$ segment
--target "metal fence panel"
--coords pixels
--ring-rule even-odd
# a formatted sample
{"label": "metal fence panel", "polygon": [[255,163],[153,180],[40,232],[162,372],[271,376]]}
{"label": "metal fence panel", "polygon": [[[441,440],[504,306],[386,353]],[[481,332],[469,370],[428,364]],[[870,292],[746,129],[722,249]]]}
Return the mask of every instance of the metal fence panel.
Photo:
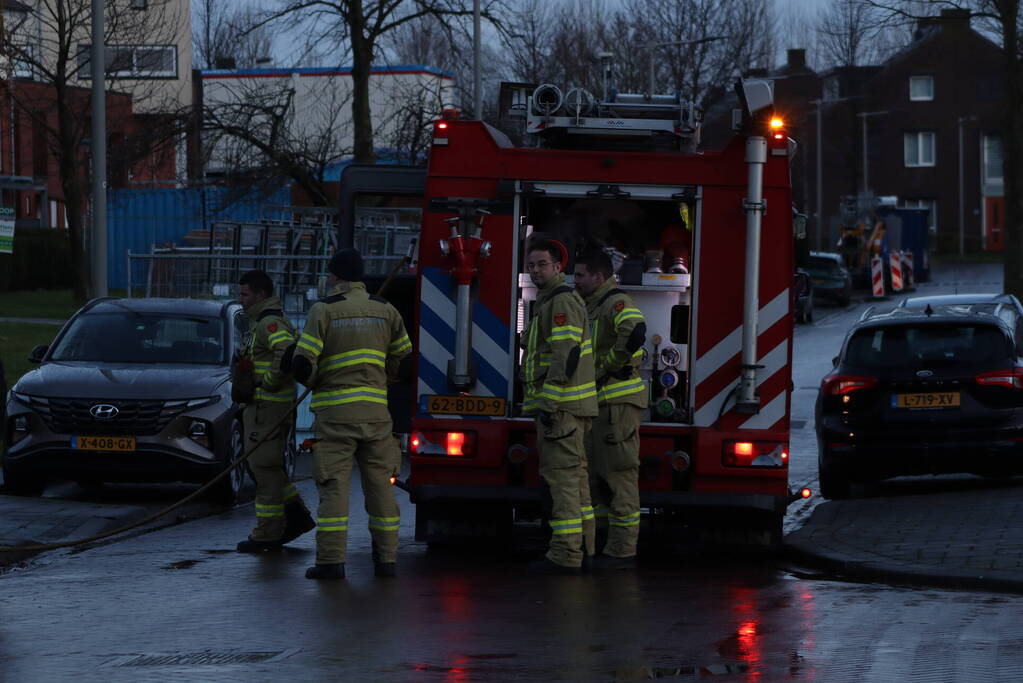
{"label": "metal fence panel", "polygon": [[269,212],[264,208],[268,204],[282,205],[290,203],[290,188],[286,186],[267,196],[235,189],[218,187],[112,190],[108,192],[108,282],[111,289],[127,289],[129,277],[127,253],[146,253],[154,246],[182,243],[182,238],[191,231],[207,229],[213,222],[220,220],[237,220],[254,221],[262,217],[280,219],[287,215],[281,210]]}

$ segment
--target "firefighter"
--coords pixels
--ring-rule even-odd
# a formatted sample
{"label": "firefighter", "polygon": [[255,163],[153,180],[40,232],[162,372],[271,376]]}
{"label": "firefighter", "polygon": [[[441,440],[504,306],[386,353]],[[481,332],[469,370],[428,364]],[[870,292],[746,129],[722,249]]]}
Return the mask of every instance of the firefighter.
{"label": "firefighter", "polygon": [[296,389],[294,381],[282,368],[282,361],[288,349],[295,341],[294,329],[283,312],[280,299],[273,295],[273,285],[269,276],[260,269],[245,272],[240,280],[239,298],[249,318],[247,354],[238,362],[243,372],[248,365],[252,370],[252,396],[244,396],[243,426],[246,444],[254,445],[266,436],[268,428],[272,433],[250,456],[248,463],[256,483],[255,507],[256,525],[249,538],[237,544],[237,551],[252,553],[270,552],[310,531],[316,525],[284,467],[285,442],[291,433]]}
{"label": "firefighter", "polygon": [[387,383],[397,381],[399,360],[412,350],[400,313],[384,299],[368,294],[363,283],[363,260],[354,248],[338,251],[328,264],[331,294],[313,305],[295,351],[294,368],[295,378],[313,389],[311,408],[315,414],[314,475],[320,498],[317,514],[316,564],[305,572],[308,579],[344,579],[349,515],[348,493],[353,461],[358,462],[374,551],[375,576],[384,577],[395,576],[399,521],[399,510],[390,479],[396,471],[396,447],[387,397]]}
{"label": "firefighter", "polygon": [[591,251],[577,261],[573,277],[577,291],[584,296],[591,325],[599,414],[593,422],[588,447],[592,499],[599,521],[606,519],[608,524],[607,541],[600,555],[594,558],[594,569],[627,569],[635,566],[640,517],[638,480],[639,466],[639,429],[643,411],[647,408],[648,388],[638,373],[646,331],[644,317],[629,295],[617,287],[609,255],[601,251]]}
{"label": "firefighter", "polygon": [[597,415],[593,359],[585,306],[581,298],[566,284],[562,269],[562,251],[557,243],[539,239],[527,249],[526,269],[538,291],[530,322],[523,332],[525,351],[522,364],[522,378],[525,385],[523,413],[535,415],[540,474],[549,488],[551,499],[550,524],[552,535],[546,556],[529,567],[533,572],[579,574],[584,564],[584,558],[593,553],[595,529],[593,509],[590,502],[585,441],[590,419]]}

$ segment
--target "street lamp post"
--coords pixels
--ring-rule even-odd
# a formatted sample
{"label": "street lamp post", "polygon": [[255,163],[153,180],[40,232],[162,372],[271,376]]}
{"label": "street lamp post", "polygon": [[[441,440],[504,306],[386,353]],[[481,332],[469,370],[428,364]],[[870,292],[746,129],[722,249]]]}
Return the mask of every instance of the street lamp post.
{"label": "street lamp post", "polygon": [[958,170],[959,192],[959,226],[958,230],[959,246],[959,256],[964,255],[965,249],[965,212],[964,147],[964,138],[963,123],[976,120],[976,116],[960,116],[957,121],[958,133]]}
{"label": "street lamp post", "polygon": [[654,61],[655,51],[657,47],[692,45],[704,43],[731,37],[727,35],[721,35],[719,36],[711,36],[698,39],[676,41],[660,42],[654,42],[647,45],[649,57],[648,70],[648,93],[651,97],[655,91],[655,65]]}
{"label": "street lamp post", "polygon": [[874,112],[861,112],[856,115],[862,119],[863,153],[863,193],[865,197],[869,193],[868,152],[868,134],[867,121],[868,117],[873,116],[883,115],[888,113],[888,111],[878,111]]}
{"label": "street lamp post", "polygon": [[106,144],[105,70],[104,0],[91,0],[91,60],[92,92],[91,131],[92,172],[92,218],[90,246],[90,260],[92,279],[92,297],[103,297],[108,295],[107,264]]}
{"label": "street lamp post", "polygon": [[483,98],[482,89],[481,42],[481,17],[480,0],[474,0],[473,17],[474,22],[473,27],[473,60],[474,82],[474,118],[477,120],[482,120],[482,102]]}

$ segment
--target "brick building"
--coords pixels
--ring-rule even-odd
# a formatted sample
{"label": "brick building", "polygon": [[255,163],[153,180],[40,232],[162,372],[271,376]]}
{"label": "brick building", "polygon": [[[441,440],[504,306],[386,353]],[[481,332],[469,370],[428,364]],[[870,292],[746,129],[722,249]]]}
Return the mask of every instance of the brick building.
{"label": "brick building", "polygon": [[[913,40],[881,65],[841,67],[817,74],[806,66],[804,50],[789,50],[787,64],[765,76],[774,81],[776,105],[789,124],[788,131],[800,146],[792,170],[794,203],[810,217],[809,229],[815,248],[833,248],[842,198],[852,196],[895,197],[900,207],[928,209],[934,250],[949,252],[1001,249],[1004,224],[1001,139],[1003,89],[1001,49],[973,28],[968,10],[945,10],[938,16],[919,20]],[[708,119],[706,140],[720,138],[728,120],[720,115]]]}

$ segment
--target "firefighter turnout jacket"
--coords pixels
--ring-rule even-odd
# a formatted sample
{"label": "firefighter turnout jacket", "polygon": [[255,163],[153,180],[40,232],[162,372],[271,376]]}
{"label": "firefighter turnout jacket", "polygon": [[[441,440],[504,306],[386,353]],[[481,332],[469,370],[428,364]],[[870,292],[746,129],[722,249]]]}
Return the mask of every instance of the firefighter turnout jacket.
{"label": "firefighter turnout jacket", "polygon": [[255,402],[291,403],[296,397],[296,385],[290,374],[282,373],[281,363],[287,349],[295,342],[296,337],[295,330],[283,312],[280,297],[269,297],[251,308],[248,312],[250,320],[248,354],[253,363],[256,380]]}
{"label": "firefighter turnout jacket", "polygon": [[638,369],[642,361],[642,347],[645,342],[646,326],[643,315],[627,293],[617,288],[614,279],[608,279],[586,299],[588,316],[592,326],[592,338],[598,402],[602,405],[624,403],[644,408],[648,406],[647,387],[645,381],[639,376]]}
{"label": "firefighter turnout jacket", "polygon": [[564,275],[559,273],[541,288],[533,305],[531,319],[523,334],[525,353],[522,365],[522,378],[525,390],[523,410],[525,414],[562,411],[580,417],[593,417],[597,415],[597,393],[594,375],[593,353],[585,305],[581,297],[570,287],[566,285]]}
{"label": "firefighter turnout jacket", "polygon": [[331,422],[362,423],[391,421],[387,399],[387,383],[396,381],[399,361],[411,351],[412,346],[399,313],[389,302],[375,295],[369,295],[362,282],[341,282],[335,286],[327,297],[316,302],[310,309],[306,323],[295,350],[295,358],[306,358],[312,366],[309,377],[301,381],[314,390],[310,408],[318,417]]}

